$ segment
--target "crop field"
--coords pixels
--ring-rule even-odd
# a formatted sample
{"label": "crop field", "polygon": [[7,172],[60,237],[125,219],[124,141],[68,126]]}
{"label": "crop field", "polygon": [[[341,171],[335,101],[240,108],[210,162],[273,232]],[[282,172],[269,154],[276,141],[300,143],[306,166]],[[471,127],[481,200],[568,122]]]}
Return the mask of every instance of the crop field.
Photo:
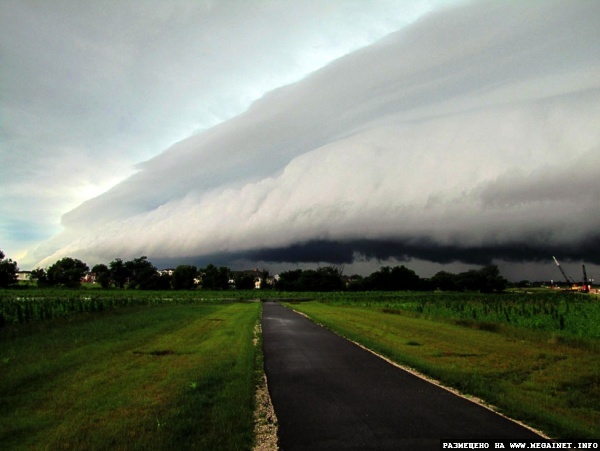
{"label": "crop field", "polygon": [[447,386],[483,400],[509,416],[539,429],[551,437],[567,439],[600,439],[600,340],[598,332],[600,321],[600,301],[594,296],[553,293],[535,295],[519,294],[494,295],[425,293],[396,294],[371,294],[325,298],[310,302],[295,302],[288,305],[329,328],[400,364],[413,368]]}
{"label": "crop field", "polygon": [[513,326],[524,329],[546,331],[562,337],[593,339],[600,339],[600,296],[563,292],[543,291],[535,293],[519,292],[499,295],[475,293],[445,292],[421,292],[389,293],[383,292],[320,294],[313,298],[332,306],[372,307],[384,310],[388,313],[401,312],[407,313],[412,312],[421,317],[439,320],[448,320],[454,322],[461,322],[465,325],[471,324],[475,327],[489,327],[493,329],[503,326]]}
{"label": "crop field", "polygon": [[29,289],[20,290],[0,290],[0,326],[26,323],[44,320],[68,317],[72,315],[108,311],[137,306],[174,305],[185,304],[212,304],[230,301],[255,299],[258,295],[251,291],[150,291],[125,290],[79,289]]}
{"label": "crop field", "polygon": [[[254,389],[262,369],[260,351],[253,343],[254,328],[260,316],[260,302],[229,302],[213,298],[194,301],[191,295],[176,300],[154,299],[146,293],[128,293],[121,301],[117,295],[97,294],[108,303],[101,302],[92,294],[91,310],[79,311],[79,291],[38,295],[30,312],[40,312],[44,296],[49,304],[45,311],[54,315],[36,322],[24,314],[20,323],[5,315],[5,325],[0,328],[0,442],[5,449],[251,449],[254,439],[253,433]],[[65,315],[69,304],[65,298],[77,306],[75,314]]]}

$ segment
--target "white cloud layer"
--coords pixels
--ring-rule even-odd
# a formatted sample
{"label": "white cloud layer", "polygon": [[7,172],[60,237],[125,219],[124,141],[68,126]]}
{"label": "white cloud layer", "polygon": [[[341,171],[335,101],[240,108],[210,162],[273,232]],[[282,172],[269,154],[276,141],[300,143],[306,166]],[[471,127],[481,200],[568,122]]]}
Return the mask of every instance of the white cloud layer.
{"label": "white cloud layer", "polygon": [[63,216],[64,231],[41,246],[35,255],[46,265],[65,255],[101,260],[145,254],[154,258],[177,258],[278,249],[314,242],[398,242],[452,250],[452,258],[461,259],[460,249],[468,253],[479,248],[515,259],[540,259],[546,250],[564,249],[573,258],[589,257],[580,250],[600,242],[600,126],[600,3],[554,0],[542,2],[478,2],[429,14],[409,27],[338,60],[301,81],[269,93],[242,114],[181,142],[138,167],[139,171],[105,193]]}
{"label": "white cloud layer", "polygon": [[234,0],[221,1],[175,0],[144,0],[98,1],[62,0],[9,0],[0,2],[0,166],[0,247],[13,257],[31,245],[58,232],[62,214],[105,191],[135,172],[135,165],[162,152],[168,146],[244,111],[250,103],[274,88],[295,81],[328,62],[411,22],[443,0],[397,2],[393,0],[366,2],[359,0],[272,1]]}

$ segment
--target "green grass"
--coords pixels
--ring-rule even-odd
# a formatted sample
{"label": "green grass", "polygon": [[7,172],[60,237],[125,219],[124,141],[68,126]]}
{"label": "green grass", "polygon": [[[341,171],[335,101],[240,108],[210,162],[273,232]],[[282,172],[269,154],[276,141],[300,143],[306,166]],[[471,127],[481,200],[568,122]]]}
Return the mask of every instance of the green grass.
{"label": "green grass", "polygon": [[293,305],[336,331],[380,353],[493,404],[508,414],[559,438],[600,438],[600,305],[596,297],[543,293],[533,296],[522,293],[495,296],[466,293],[286,293],[271,291],[184,291],[152,292],[132,290],[51,290],[30,288],[0,291],[0,441],[3,449],[250,449],[253,441],[253,393],[262,369],[261,347],[252,345],[253,329],[260,314],[260,303],[230,302],[259,298],[315,299],[320,301]]}
{"label": "green grass", "polygon": [[475,323],[456,324],[446,318],[434,318],[395,308],[382,308],[380,302],[369,307],[333,302],[292,303],[293,308],[304,313],[325,326],[399,363],[407,365],[464,393],[479,397],[495,406],[504,413],[540,429],[553,438],[574,439],[598,439],[600,435],[600,356],[597,339],[566,340],[556,333],[498,324],[492,327],[477,328]]}
{"label": "green grass", "polygon": [[65,318],[0,328],[0,444],[6,449],[250,449],[253,442],[253,417],[257,349],[252,344],[253,328],[260,315],[260,303],[214,303],[210,305],[189,303],[124,308],[104,313],[85,313]]}

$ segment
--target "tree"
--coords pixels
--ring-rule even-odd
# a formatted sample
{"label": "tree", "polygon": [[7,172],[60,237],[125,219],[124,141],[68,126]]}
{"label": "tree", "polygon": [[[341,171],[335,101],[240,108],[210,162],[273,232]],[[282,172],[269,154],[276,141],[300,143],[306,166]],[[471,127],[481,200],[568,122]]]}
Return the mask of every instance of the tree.
{"label": "tree", "polygon": [[477,270],[470,270],[459,274],[457,277],[458,286],[462,289],[467,290],[484,292],[488,293],[493,292],[500,292],[504,291],[507,285],[508,281],[500,275],[500,271],[496,265],[489,265]]}
{"label": "tree", "polygon": [[277,286],[278,289],[286,291],[339,291],[344,289],[344,283],[341,277],[341,270],[335,267],[323,267],[316,270],[294,270],[281,273]]}
{"label": "tree", "polygon": [[167,273],[159,273],[157,277],[153,280],[155,280],[155,284],[153,288],[153,289],[160,290],[167,290],[171,289],[172,280],[172,276]]}
{"label": "tree", "polygon": [[391,268],[388,266],[381,267],[379,271],[372,273],[363,283],[366,288],[372,290],[390,291],[409,290],[418,290],[421,286],[421,280],[417,274],[403,265]]}
{"label": "tree", "polygon": [[244,290],[248,290],[255,289],[255,284],[256,276],[254,272],[241,272],[236,274],[234,278],[235,284],[236,289]]}
{"label": "tree", "polygon": [[277,289],[284,291],[301,291],[300,282],[299,284],[300,278],[303,272],[301,269],[286,271],[281,273],[277,282]]}
{"label": "tree", "polygon": [[61,285],[67,287],[73,288],[81,286],[81,281],[85,274],[89,271],[89,267],[83,262],[81,260],[65,257],[49,267],[46,274],[47,274],[48,285],[54,286]]}
{"label": "tree", "polygon": [[129,280],[128,288],[151,289],[158,289],[159,285],[159,275],[156,268],[152,263],[148,261],[146,256],[143,256],[124,263],[124,267],[130,275]]}
{"label": "tree", "polygon": [[17,283],[17,275],[18,269],[17,262],[12,260],[8,258],[5,259],[5,255],[0,249],[0,287],[5,288],[9,286]]}
{"label": "tree", "polygon": [[391,273],[392,279],[392,284],[395,290],[418,290],[420,287],[420,277],[412,270],[403,265],[401,266],[397,266],[393,268]]}
{"label": "tree", "polygon": [[459,287],[456,275],[445,271],[438,271],[430,280],[432,284],[434,289],[438,289],[444,291],[455,291],[459,289]]}
{"label": "tree", "polygon": [[310,282],[306,284],[304,275],[300,279],[300,283],[305,285],[311,291],[342,291],[345,287],[340,269],[332,266],[321,267],[314,271],[305,271],[309,277],[307,278]]}
{"label": "tree", "polygon": [[173,289],[178,290],[184,289],[187,290],[193,289],[195,286],[195,280],[197,276],[198,272],[197,267],[192,265],[180,265],[175,268],[173,273],[171,281]]}
{"label": "tree", "polygon": [[348,291],[367,291],[366,281],[367,279],[360,275],[356,274],[349,277]]}
{"label": "tree", "polygon": [[225,289],[229,288],[230,272],[229,268],[225,267],[220,267],[218,268],[210,263],[208,266],[201,271],[202,288],[209,289],[214,289],[218,290]]}
{"label": "tree", "polygon": [[508,282],[505,278],[501,276],[499,269],[497,265],[489,265],[484,267],[479,270],[480,282],[479,290],[483,292],[501,292],[505,290]]}
{"label": "tree", "polygon": [[315,270],[310,269],[308,270],[304,270],[302,271],[298,280],[298,285],[297,289],[300,291],[320,291],[320,277],[319,273]]}
{"label": "tree", "polygon": [[48,279],[46,271],[42,268],[37,268],[31,272],[31,280],[33,280],[37,281],[37,286],[39,287],[43,287],[48,286]]}
{"label": "tree", "polygon": [[115,285],[119,288],[123,289],[128,280],[131,275],[129,271],[125,266],[124,262],[120,258],[116,258],[116,259],[109,263],[110,275],[111,279]]}
{"label": "tree", "polygon": [[103,288],[109,288],[111,284],[111,273],[109,267],[104,264],[97,264],[92,268],[91,273],[95,274],[96,280]]}

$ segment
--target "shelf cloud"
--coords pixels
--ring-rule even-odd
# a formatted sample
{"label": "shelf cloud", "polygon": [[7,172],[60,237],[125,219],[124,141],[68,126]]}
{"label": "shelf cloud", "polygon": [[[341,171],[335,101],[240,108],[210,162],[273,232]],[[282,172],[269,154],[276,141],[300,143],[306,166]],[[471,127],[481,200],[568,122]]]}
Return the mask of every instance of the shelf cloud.
{"label": "shelf cloud", "polygon": [[137,167],[136,172],[103,194],[85,202],[62,217],[63,231],[39,246],[34,254],[44,266],[65,255],[100,261],[144,255],[161,260],[226,258],[282,262],[313,262],[348,263],[358,258],[407,260],[413,258],[441,263],[457,262],[484,264],[497,259],[516,262],[545,260],[554,253],[568,259],[582,259],[600,265],[600,68],[600,3],[552,0],[543,2],[470,2],[437,10],[377,42],[338,59],[297,82],[267,93],[241,114],[181,141]]}

